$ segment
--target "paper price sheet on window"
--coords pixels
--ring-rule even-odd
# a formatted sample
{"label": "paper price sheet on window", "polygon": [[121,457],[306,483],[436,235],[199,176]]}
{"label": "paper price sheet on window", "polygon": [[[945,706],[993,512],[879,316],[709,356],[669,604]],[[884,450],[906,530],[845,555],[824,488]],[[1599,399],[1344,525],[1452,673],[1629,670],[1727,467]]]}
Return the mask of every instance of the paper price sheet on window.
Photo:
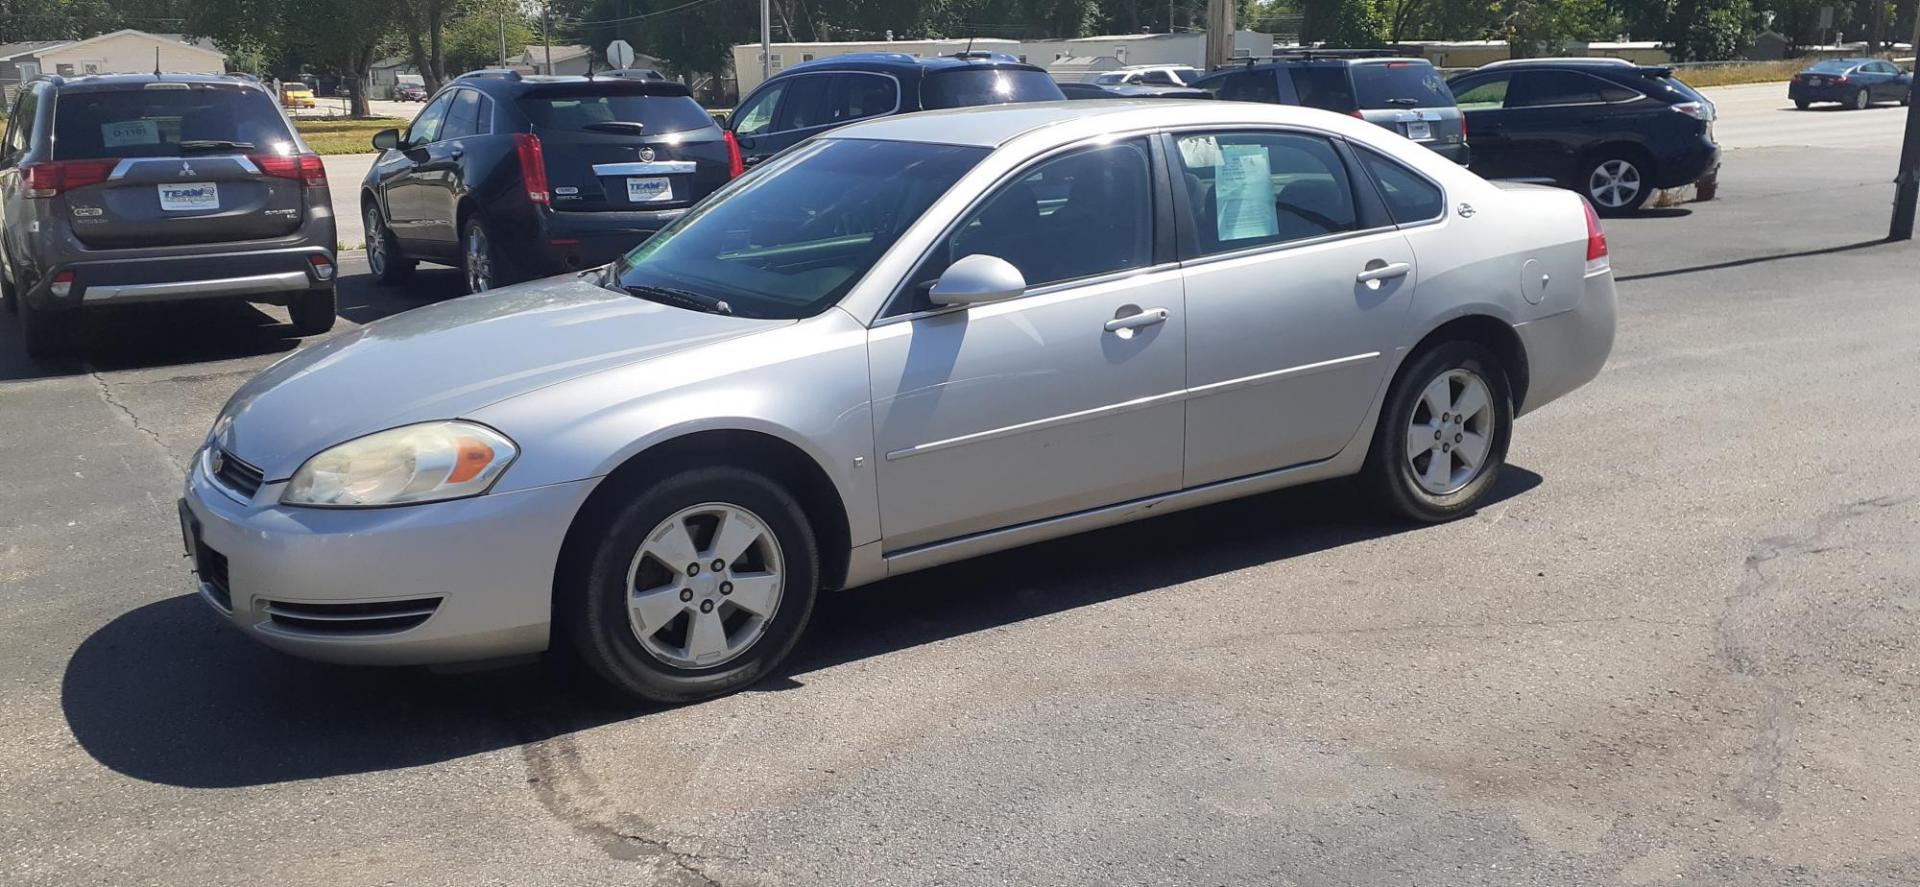
{"label": "paper price sheet on window", "polygon": [[1178,145],[1185,163],[1189,168],[1215,167],[1214,188],[1217,236],[1221,242],[1275,237],[1279,232],[1276,208],[1276,196],[1266,148],[1261,145],[1221,145],[1212,136],[1181,139]]}

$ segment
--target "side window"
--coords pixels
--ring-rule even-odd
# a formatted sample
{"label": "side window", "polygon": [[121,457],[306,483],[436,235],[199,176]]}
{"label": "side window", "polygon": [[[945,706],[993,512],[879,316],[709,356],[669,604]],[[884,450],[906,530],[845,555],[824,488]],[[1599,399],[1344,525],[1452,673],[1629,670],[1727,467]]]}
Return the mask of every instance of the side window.
{"label": "side window", "polygon": [[1150,152],[1145,140],[1134,140],[1079,150],[1041,162],[998,190],[968,216],[914,279],[922,281],[936,279],[951,261],[980,253],[1004,259],[1020,270],[1030,288],[1151,265],[1152,261],[1153,202]]}
{"label": "side window", "polygon": [[796,76],[788,83],[786,100],[780,106],[773,129],[780,132],[817,126],[829,122],[826,118],[825,97],[831,77],[819,75]]}
{"label": "side window", "polygon": [[480,93],[471,89],[460,89],[455,92],[455,97],[446,116],[440,135],[441,140],[460,138],[476,134],[479,117]]}
{"label": "side window", "polygon": [[1445,210],[1445,196],[1440,188],[1402,165],[1368,149],[1357,149],[1362,164],[1375,183],[1395,223],[1404,225],[1438,218]]}
{"label": "side window", "polygon": [[1531,107],[1565,105],[1593,104],[1601,101],[1598,87],[1600,82],[1589,76],[1575,72],[1546,70],[1522,72],[1516,78],[1517,82],[1508,101],[1508,107]]}
{"label": "side window", "polygon": [[1279,95],[1275,72],[1269,70],[1242,72],[1230,75],[1226,84],[1218,93],[1218,98],[1225,100],[1270,103],[1279,103]]}
{"label": "side window", "polygon": [[454,97],[453,91],[441,95],[424,109],[408,128],[405,141],[410,145],[423,145],[437,140],[443,120]]}
{"label": "side window", "polygon": [[827,121],[838,124],[891,112],[897,107],[898,84],[890,77],[881,75],[857,73],[832,74],[827,99]]}
{"label": "side window", "polygon": [[1612,103],[1633,101],[1644,97],[1643,93],[1626,86],[1611,82],[1601,81],[1599,88],[1600,98],[1604,101]]}
{"label": "side window", "polygon": [[1183,183],[1189,199],[1189,225],[1199,256],[1356,230],[1360,227],[1351,184],[1345,165],[1328,140],[1316,136],[1261,132],[1176,136],[1176,145]]}
{"label": "side window", "polygon": [[17,97],[12,123],[7,134],[7,153],[12,162],[18,162],[31,146],[32,131],[36,120],[38,99],[36,90],[23,89]]}
{"label": "side window", "polygon": [[756,135],[770,130],[779,100],[786,90],[789,81],[772,85],[751,98],[746,104],[736,111],[733,120],[735,134],[739,136]]}
{"label": "side window", "polygon": [[1138,82],[1156,85],[1178,85],[1172,76],[1166,70],[1154,70],[1142,73]]}
{"label": "side window", "polygon": [[1310,107],[1341,112],[1348,112],[1358,109],[1348,67],[1343,66],[1308,65],[1293,67],[1289,73],[1300,105]]}
{"label": "side window", "polygon": [[1508,95],[1510,80],[1508,76],[1503,75],[1488,79],[1463,82],[1454,89],[1457,105],[1463,110],[1473,110],[1496,109],[1503,106]]}
{"label": "side window", "polygon": [[494,102],[489,96],[481,95],[478,108],[478,115],[475,127],[475,135],[484,135],[493,133],[493,122]]}

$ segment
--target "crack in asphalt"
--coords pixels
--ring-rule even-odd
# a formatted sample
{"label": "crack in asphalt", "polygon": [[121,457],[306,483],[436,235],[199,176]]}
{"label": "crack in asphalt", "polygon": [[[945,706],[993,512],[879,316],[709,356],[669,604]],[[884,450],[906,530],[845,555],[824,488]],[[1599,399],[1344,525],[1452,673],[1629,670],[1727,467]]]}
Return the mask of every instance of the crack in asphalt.
{"label": "crack in asphalt", "polygon": [[1811,555],[1845,547],[1825,541],[1837,528],[1861,516],[1914,501],[1915,495],[1885,495],[1856,501],[1818,517],[1811,531],[1801,535],[1765,538],[1744,560],[1744,576],[1728,599],[1727,607],[1717,624],[1721,650],[1735,674],[1755,682],[1763,695],[1761,728],[1749,750],[1750,770],[1735,790],[1736,803],[1770,821],[1778,818],[1782,811],[1777,785],[1795,734],[1795,724],[1790,714],[1795,706],[1787,689],[1769,677],[1759,658],[1758,644],[1751,644],[1742,635],[1740,620],[1747,610],[1760,606],[1774,582],[1762,566],[1778,559]]}
{"label": "crack in asphalt", "polygon": [[105,403],[124,415],[133,429],[146,437],[158,448],[177,478],[185,476],[184,464],[175,455],[156,431],[146,426],[132,409],[115,395],[109,382],[97,369],[87,364],[85,368],[90,378],[94,381],[97,395]]}
{"label": "crack in asphalt", "polygon": [[529,786],[542,807],[571,830],[599,846],[612,859],[653,862],[668,879],[659,883],[692,887],[722,887],[721,883],[702,869],[698,855],[673,849],[670,840],[629,814],[622,813],[600,790],[597,783],[581,761],[572,736],[539,718],[522,719],[519,724],[522,756],[530,773]]}

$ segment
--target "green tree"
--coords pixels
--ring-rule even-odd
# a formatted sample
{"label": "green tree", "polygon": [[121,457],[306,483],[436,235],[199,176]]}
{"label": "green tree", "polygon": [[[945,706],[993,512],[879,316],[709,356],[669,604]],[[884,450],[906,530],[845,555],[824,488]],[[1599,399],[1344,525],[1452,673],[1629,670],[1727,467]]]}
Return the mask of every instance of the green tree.
{"label": "green tree", "polygon": [[508,54],[517,54],[522,47],[537,42],[537,33],[515,3],[507,2],[480,3],[449,25],[445,45],[445,71],[450,75],[499,64],[501,35],[504,30]]}

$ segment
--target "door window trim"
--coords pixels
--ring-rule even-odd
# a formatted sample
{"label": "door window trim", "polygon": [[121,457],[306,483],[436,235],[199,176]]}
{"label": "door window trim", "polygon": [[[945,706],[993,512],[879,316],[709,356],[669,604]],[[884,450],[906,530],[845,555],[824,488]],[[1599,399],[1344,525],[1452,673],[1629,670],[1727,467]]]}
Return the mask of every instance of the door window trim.
{"label": "door window trim", "polygon": [[1155,126],[1100,135],[1056,147],[1033,157],[989,184],[943,228],[938,236],[916,257],[903,279],[897,282],[868,329],[966,310],[969,305],[941,306],[898,314],[888,314],[913,290],[915,273],[956,233],[961,225],[1006,187],[1044,163],[1077,150],[1102,147],[1142,138],[1149,152],[1149,173],[1154,218],[1150,238],[1152,253],[1149,265],[1030,286],[1024,292],[1001,302],[1013,302],[1078,287],[1098,285],[1137,276],[1174,270],[1179,264],[1171,243],[1172,190],[1168,178],[1168,163]]}
{"label": "door window trim", "polygon": [[[1183,135],[1206,134],[1224,135],[1263,132],[1319,138],[1329,143],[1347,173],[1360,227],[1353,230],[1276,243],[1253,245],[1232,250],[1200,255],[1188,229],[1182,223],[1193,212],[1185,188],[1174,189],[1176,240],[1178,244],[1178,264],[1182,269],[1203,266],[1210,263],[1323,244],[1399,230],[1373,184],[1370,175],[1359,162],[1349,142],[1342,135],[1297,125],[1243,124],[1223,127],[1219,125],[1190,126],[1165,130],[1160,135],[1165,140],[1169,176],[1175,173],[1173,140]],[[1363,177],[1370,184],[1364,189],[1353,186]]]}

